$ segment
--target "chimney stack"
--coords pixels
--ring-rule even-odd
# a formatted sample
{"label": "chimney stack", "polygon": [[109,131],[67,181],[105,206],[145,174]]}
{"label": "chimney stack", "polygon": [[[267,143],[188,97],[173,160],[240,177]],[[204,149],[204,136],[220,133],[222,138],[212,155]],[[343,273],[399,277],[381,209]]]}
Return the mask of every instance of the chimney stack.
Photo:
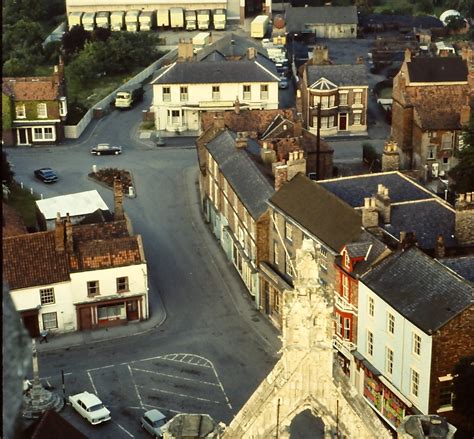
{"label": "chimney stack", "polygon": [[290,181],[293,177],[299,173],[306,174],[306,159],[304,158],[304,154],[303,150],[297,150],[289,153],[289,158],[287,162],[287,181]]}
{"label": "chimney stack", "polygon": [[470,192],[463,194],[459,194],[455,204],[455,237],[459,245],[474,245],[474,192]]}
{"label": "chimney stack", "polygon": [[257,56],[257,51],[255,47],[248,47],[247,50],[247,58],[250,60],[252,60],[256,58]]}
{"label": "chimney stack", "polygon": [[398,144],[392,140],[388,140],[390,141],[385,142],[382,157],[382,172],[392,171],[396,171],[400,170],[400,157],[398,149]]}
{"label": "chimney stack", "polygon": [[285,164],[280,164],[276,166],[275,166],[274,170],[275,182],[275,190],[278,191],[283,185],[285,183],[288,181],[288,166]]}
{"label": "chimney stack", "polygon": [[295,120],[293,131],[294,137],[301,137],[302,135],[302,122],[301,118],[297,118],[296,122]]}
{"label": "chimney stack", "polygon": [[191,39],[181,38],[180,37],[178,44],[178,61],[187,61],[193,58],[194,53],[193,52],[193,44]]}
{"label": "chimney stack", "polygon": [[328,48],[325,46],[321,46],[317,45],[316,47],[315,45],[313,52],[312,61],[313,65],[324,65],[329,64]]}
{"label": "chimney stack", "polygon": [[124,218],[123,201],[123,193],[121,180],[119,178],[115,178],[114,181],[113,185],[114,193],[114,219],[117,220],[123,220]]}
{"label": "chimney stack", "polygon": [[63,221],[61,219],[60,212],[57,212],[57,216],[55,222],[55,245],[56,251],[60,252],[64,252],[65,248],[65,230]]}
{"label": "chimney stack", "polygon": [[364,206],[362,209],[362,226],[367,229],[370,228],[377,227],[379,222],[379,217],[376,205],[375,198],[371,197],[366,197],[368,198],[364,198]]}
{"label": "chimney stack", "polygon": [[223,129],[225,128],[224,115],[222,112],[217,112],[219,113],[215,113],[213,123],[215,128]]}
{"label": "chimney stack", "polygon": [[237,132],[236,138],[235,141],[236,146],[238,149],[242,148],[246,148],[248,144],[248,139],[247,132]]}
{"label": "chimney stack", "polygon": [[415,245],[416,245],[417,241],[416,237],[414,233],[415,232],[407,232],[401,231],[400,233],[399,246],[400,249],[405,250]]}
{"label": "chimney stack", "polygon": [[69,213],[67,213],[66,218],[65,228],[66,230],[66,246],[68,253],[73,253],[73,237],[72,224]]}
{"label": "chimney stack", "polygon": [[375,196],[375,198],[377,209],[380,214],[382,219],[385,224],[390,224],[391,218],[391,203],[388,188],[379,183],[377,193]]}
{"label": "chimney stack", "polygon": [[466,100],[467,102],[461,107],[460,118],[460,124],[463,126],[468,124],[469,122],[471,109],[469,105],[469,96],[466,96],[467,99]]}
{"label": "chimney stack", "polygon": [[443,258],[445,255],[445,243],[443,235],[438,235],[436,243],[435,254],[435,258]]}

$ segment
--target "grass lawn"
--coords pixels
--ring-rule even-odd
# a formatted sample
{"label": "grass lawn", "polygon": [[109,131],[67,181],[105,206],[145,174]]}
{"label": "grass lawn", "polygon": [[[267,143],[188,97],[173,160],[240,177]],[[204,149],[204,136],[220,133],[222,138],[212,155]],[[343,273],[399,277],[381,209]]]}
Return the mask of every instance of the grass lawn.
{"label": "grass lawn", "polygon": [[6,203],[16,209],[21,215],[27,227],[36,227],[37,225],[35,209],[35,200],[39,199],[39,197],[32,195],[28,189],[21,189],[20,185],[14,182],[10,187],[10,191],[9,197]]}

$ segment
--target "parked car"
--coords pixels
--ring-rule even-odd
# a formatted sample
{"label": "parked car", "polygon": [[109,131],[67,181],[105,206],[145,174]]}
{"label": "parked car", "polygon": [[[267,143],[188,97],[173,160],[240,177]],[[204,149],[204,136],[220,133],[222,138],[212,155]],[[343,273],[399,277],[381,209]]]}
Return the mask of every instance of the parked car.
{"label": "parked car", "polygon": [[74,395],[69,396],[69,401],[74,409],[84,418],[90,423],[94,425],[107,421],[111,419],[110,412],[104,405],[100,399],[94,394],[84,391],[84,392]]}
{"label": "parked car", "polygon": [[163,433],[162,430],[163,425],[166,423],[166,419],[165,415],[155,408],[144,413],[141,419],[141,426],[148,432],[156,438],[162,438]]}
{"label": "parked car", "polygon": [[91,149],[91,154],[94,154],[98,156],[103,155],[117,155],[122,153],[122,149],[121,146],[113,146],[107,143],[101,143]]}
{"label": "parked car", "polygon": [[287,89],[289,85],[288,80],[285,78],[280,78],[279,83],[279,88],[282,89]]}
{"label": "parked car", "polygon": [[53,183],[57,181],[58,180],[58,176],[55,171],[54,171],[50,168],[41,168],[34,171],[34,173],[35,177],[41,180],[42,182],[47,183]]}

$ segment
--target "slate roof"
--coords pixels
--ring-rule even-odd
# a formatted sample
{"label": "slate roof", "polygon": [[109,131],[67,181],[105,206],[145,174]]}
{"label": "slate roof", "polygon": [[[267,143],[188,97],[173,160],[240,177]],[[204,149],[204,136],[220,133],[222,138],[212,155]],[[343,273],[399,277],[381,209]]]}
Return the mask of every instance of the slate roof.
{"label": "slate roof", "polygon": [[415,247],[411,247],[407,250],[397,252],[386,258],[361,277],[361,281],[393,308],[427,334],[437,330],[464,310],[473,304],[473,286],[443,266],[440,262],[431,258]]}
{"label": "slate roof", "polygon": [[354,65],[307,65],[308,85],[310,86],[323,77],[330,81],[338,86],[363,86],[368,85],[368,73],[365,65],[359,64]]}
{"label": "slate roof", "polygon": [[21,235],[3,238],[3,275],[11,290],[37,286],[48,285],[69,280],[69,272],[66,259],[63,253],[56,252],[55,241],[55,231],[48,231]]}
{"label": "slate roof", "polygon": [[426,83],[447,82],[467,82],[468,70],[466,61],[459,57],[414,57],[407,64],[410,82],[422,82]]}
{"label": "slate roof", "polygon": [[254,162],[249,155],[247,149],[252,148],[259,148],[258,144],[252,139],[248,140],[250,147],[237,150],[235,143],[236,134],[231,131],[225,130],[208,143],[206,147],[218,165],[222,173],[250,214],[254,220],[258,219],[265,211],[268,207],[266,203],[268,199],[274,192],[274,188],[270,183],[261,173]]}
{"label": "slate roof", "polygon": [[[55,101],[59,96],[59,85],[53,76],[49,77],[32,77],[2,78],[3,82],[7,83],[12,92],[15,101]],[[8,90],[6,87],[4,90]]]}
{"label": "slate roof", "polygon": [[412,28],[414,27],[426,29],[433,28],[443,28],[444,26],[442,22],[438,18],[431,16],[396,15],[377,13],[375,14],[361,14],[359,17],[359,24],[362,26],[366,26],[375,24],[390,25],[394,25],[398,27]]}
{"label": "slate roof", "polygon": [[438,259],[441,263],[452,270],[465,279],[473,283],[474,283],[474,255],[470,255],[468,256]]}
{"label": "slate roof", "polygon": [[361,216],[346,203],[319,184],[298,173],[291,181],[284,184],[269,200],[269,204],[274,206],[287,215],[335,251],[339,252],[342,246],[359,238],[361,231]]}
{"label": "slate roof", "polygon": [[324,24],[358,24],[357,8],[354,6],[334,6],[310,7],[293,7],[287,8],[285,13],[287,32],[300,32],[308,27],[305,25]]}
{"label": "slate roof", "polygon": [[40,418],[34,421],[25,431],[25,437],[32,439],[87,439],[87,436],[82,433],[55,411],[53,410],[48,410],[40,416]]}
{"label": "slate roof", "polygon": [[197,53],[195,57],[198,62],[208,58],[211,54],[218,53],[220,58],[239,57],[247,56],[246,55],[248,47],[253,47],[262,55],[268,57],[268,51],[259,43],[252,39],[240,36],[233,33],[223,37],[204,48]]}

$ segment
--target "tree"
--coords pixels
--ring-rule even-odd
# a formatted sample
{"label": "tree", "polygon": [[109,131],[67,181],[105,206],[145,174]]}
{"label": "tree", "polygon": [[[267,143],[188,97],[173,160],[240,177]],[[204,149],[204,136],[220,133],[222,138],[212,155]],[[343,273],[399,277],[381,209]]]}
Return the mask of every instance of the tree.
{"label": "tree", "polygon": [[474,111],[471,109],[470,119],[468,125],[463,129],[462,140],[463,145],[458,154],[459,163],[449,173],[450,177],[455,181],[454,188],[458,193],[474,192]]}
{"label": "tree", "polygon": [[450,30],[451,31],[456,31],[461,29],[465,27],[466,25],[464,17],[463,17],[459,15],[452,15],[446,18],[446,28]]}
{"label": "tree", "polygon": [[11,169],[11,168],[10,164],[7,158],[7,155],[5,151],[2,151],[1,173],[2,177],[2,182],[4,181],[7,185],[11,184],[13,180],[14,173]]}
{"label": "tree", "polygon": [[100,41],[105,42],[111,35],[111,30],[107,28],[98,27],[92,31],[92,36],[91,34],[92,41]]}
{"label": "tree", "polygon": [[463,426],[468,433],[473,434],[474,432],[474,423],[473,416],[474,412],[473,407],[474,383],[474,355],[461,358],[454,369],[453,388],[455,399],[454,397],[453,406],[457,414],[458,414],[464,418],[465,422]]}
{"label": "tree", "polygon": [[67,32],[65,32],[62,38],[63,49],[66,57],[70,57],[83,49],[85,44],[90,38],[90,33],[84,30],[82,26],[75,25]]}

